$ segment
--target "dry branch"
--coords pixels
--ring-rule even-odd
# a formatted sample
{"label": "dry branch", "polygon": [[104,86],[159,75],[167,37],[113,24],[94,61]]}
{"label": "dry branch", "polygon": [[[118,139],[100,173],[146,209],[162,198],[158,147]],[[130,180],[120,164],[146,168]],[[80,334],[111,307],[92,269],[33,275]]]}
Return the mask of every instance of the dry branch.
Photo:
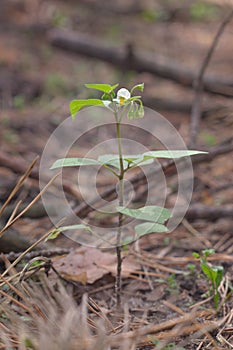
{"label": "dry branch", "polygon": [[[14,173],[19,174],[24,174],[27,168],[27,166],[26,162],[22,161],[22,159],[19,160],[18,157],[13,156],[3,152],[0,152],[0,166],[6,167],[7,168],[13,171]],[[70,194],[78,199],[80,198],[80,196],[76,189],[70,185],[67,181],[63,182],[63,187],[64,191]],[[30,173],[29,177],[33,179],[39,180],[40,175],[38,170],[34,168]]]}
{"label": "dry branch", "polygon": [[[48,39],[52,45],[60,48],[69,51],[92,58],[98,59],[111,64],[124,70],[133,70],[139,72],[147,72],[165,79],[171,80],[188,87],[193,87],[193,83],[197,73],[190,70],[191,69],[181,67],[179,63],[163,58],[163,63],[160,57],[145,55],[135,52],[133,47],[130,45],[123,49],[113,48],[99,40],[94,39],[89,36],[76,33],[76,32],[54,29],[49,32]],[[208,92],[229,97],[233,97],[233,85],[232,80],[228,80],[218,77],[210,75],[203,80],[203,89]]]}
{"label": "dry branch", "polygon": [[187,213],[186,214],[186,218],[190,220],[199,219],[205,219],[213,221],[222,217],[233,217],[233,206],[231,205],[217,206],[209,206],[197,204],[190,206]]}

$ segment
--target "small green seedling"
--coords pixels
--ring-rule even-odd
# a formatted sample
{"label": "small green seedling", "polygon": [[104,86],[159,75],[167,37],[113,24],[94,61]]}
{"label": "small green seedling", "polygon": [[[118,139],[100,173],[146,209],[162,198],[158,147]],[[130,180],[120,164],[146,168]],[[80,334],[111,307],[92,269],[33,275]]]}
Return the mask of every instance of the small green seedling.
{"label": "small green seedling", "polygon": [[196,271],[196,267],[195,264],[190,263],[188,264],[187,265],[187,269],[188,267],[189,274],[195,275]]}
{"label": "small green seedling", "polygon": [[169,275],[167,279],[167,283],[168,285],[167,290],[168,290],[170,294],[176,295],[179,294],[179,286],[176,279],[176,275],[173,273]]}
{"label": "small green seedling", "polygon": [[24,344],[27,349],[31,350],[35,350],[36,348],[36,347],[33,343],[29,338],[30,337],[25,337],[24,340]]}
{"label": "small green seedling", "polygon": [[202,254],[201,255],[198,253],[194,252],[193,255],[195,258],[200,259],[200,264],[202,271],[205,275],[210,285],[209,293],[213,296],[214,300],[214,306],[217,310],[219,303],[219,294],[218,289],[222,280],[223,276],[223,270],[224,270],[222,266],[213,265],[208,262],[207,260],[208,256],[214,254],[216,250],[212,249],[208,249],[206,250],[202,250]]}
{"label": "small green seedling", "polygon": [[[167,232],[166,221],[171,217],[171,213],[168,209],[157,206],[147,206],[137,209],[132,209],[124,206],[124,180],[126,172],[133,168],[150,164],[157,158],[165,158],[172,159],[195,155],[204,152],[184,150],[153,150],[140,154],[124,155],[122,150],[121,131],[122,121],[125,115],[130,119],[144,118],[144,108],[141,100],[141,96],[134,95],[135,91],[143,91],[144,84],[135,85],[130,91],[125,88],[117,89],[119,84],[112,85],[106,84],[85,84],[86,88],[96,90],[102,93],[102,97],[98,99],[75,100],[70,103],[70,110],[73,121],[78,113],[82,108],[93,106],[107,109],[113,117],[115,121],[115,127],[118,150],[117,154],[107,154],[99,156],[97,159],[83,158],[65,158],[57,160],[52,166],[51,169],[66,167],[74,167],[98,165],[105,168],[117,178],[119,191],[118,202],[116,209],[118,217],[118,223],[116,231],[116,248],[117,262],[116,289],[117,305],[120,306],[121,291],[122,243],[122,233],[124,220],[128,217],[135,218],[143,222],[132,227],[134,234],[132,240],[138,239],[146,234],[158,232]],[[74,225],[71,227],[65,227],[57,229],[60,231],[67,229],[86,229],[94,235],[96,235],[89,226],[81,225]],[[59,231],[55,231],[55,236],[58,232]]]}

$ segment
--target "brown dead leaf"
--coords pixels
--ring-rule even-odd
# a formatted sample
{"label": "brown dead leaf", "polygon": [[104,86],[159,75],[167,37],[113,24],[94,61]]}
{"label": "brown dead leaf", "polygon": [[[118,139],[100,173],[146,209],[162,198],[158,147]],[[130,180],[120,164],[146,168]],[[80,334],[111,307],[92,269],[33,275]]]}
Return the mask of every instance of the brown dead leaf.
{"label": "brown dead leaf", "polygon": [[[83,247],[75,250],[68,254],[53,262],[54,267],[64,278],[84,284],[92,284],[99,279],[106,275],[110,273],[115,276],[116,272],[116,257],[113,253],[103,252],[95,248],[89,247]],[[123,261],[122,272],[122,277],[128,277],[130,273],[132,273],[140,269],[139,265],[129,257],[125,257]]]}
{"label": "brown dead leaf", "polygon": [[86,285],[87,283],[87,276],[86,272],[82,272],[79,274],[75,275],[64,272],[61,272],[61,275],[64,279],[75,282],[79,282],[83,285]]}

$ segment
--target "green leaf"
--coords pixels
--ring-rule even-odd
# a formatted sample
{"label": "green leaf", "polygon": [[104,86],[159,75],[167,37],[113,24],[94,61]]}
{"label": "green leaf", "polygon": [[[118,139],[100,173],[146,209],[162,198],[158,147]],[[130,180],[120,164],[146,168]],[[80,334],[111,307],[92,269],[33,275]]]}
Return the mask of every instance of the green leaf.
{"label": "green leaf", "polygon": [[127,101],[131,101],[129,110],[128,111],[127,115],[128,119],[132,120],[133,119],[143,118],[144,116],[144,108],[142,103],[140,99],[140,96],[134,96],[127,100]]}
{"label": "green leaf", "polygon": [[138,84],[134,86],[131,90],[131,94],[132,94],[134,90],[138,90],[142,92],[143,92],[144,88],[144,83],[140,84]]}
{"label": "green leaf", "polygon": [[138,110],[137,114],[137,118],[143,118],[144,116],[144,108],[142,104],[140,104]]}
{"label": "green leaf", "polygon": [[70,106],[70,112],[73,120],[75,117],[77,113],[81,108],[89,106],[104,106],[104,104],[102,100],[96,99],[88,99],[84,100],[75,100],[71,101]]}
{"label": "green leaf", "polygon": [[138,237],[140,237],[147,234],[152,233],[156,233],[166,232],[168,231],[167,227],[161,224],[157,223],[145,222],[147,223],[138,224],[140,225],[135,226],[135,230]]}
{"label": "green leaf", "polygon": [[219,295],[218,291],[215,291],[214,294],[214,305],[215,309],[217,309],[219,304]]}
{"label": "green leaf", "polygon": [[[139,165],[144,165],[151,164],[153,161],[153,159],[149,159],[145,160],[144,159],[142,155],[125,155],[121,158],[123,158],[123,161],[124,169],[127,169],[130,164],[130,167],[135,167]],[[105,164],[108,165],[112,166],[120,170],[120,168],[119,155],[115,154],[105,154],[107,155],[102,155],[98,157],[98,162],[103,165]]]}
{"label": "green leaf", "polygon": [[133,96],[128,99],[126,100],[129,102],[130,102],[139,101],[137,102],[141,101],[140,98],[141,100],[141,96]]}
{"label": "green leaf", "polygon": [[138,106],[137,104],[132,102],[130,105],[130,108],[129,108],[127,116],[129,120],[132,120],[136,118],[137,110],[138,110]]}
{"label": "green leaf", "polygon": [[212,269],[206,262],[202,260],[201,263],[201,268],[203,272],[211,282],[214,282],[216,278],[216,274]]}
{"label": "green leaf", "polygon": [[139,154],[141,155],[124,155],[124,157],[123,157],[125,161],[127,161],[129,164],[143,161],[144,160],[143,155]]}
{"label": "green leaf", "polygon": [[112,85],[112,86],[108,84],[85,84],[85,87],[90,89],[94,89],[100,91],[101,91],[108,94],[112,92],[115,88],[117,88],[119,84]]}
{"label": "green leaf", "polygon": [[140,165],[145,165],[153,163],[153,159],[149,159],[145,160],[144,159],[143,155],[127,155],[123,157],[125,161],[127,161],[130,165],[130,167],[134,167]]}
{"label": "green leaf", "polygon": [[90,227],[90,226],[82,224],[74,224],[76,225],[71,225],[59,227],[58,230],[62,231],[61,232],[69,230],[77,230],[82,229],[86,230],[90,232],[92,232],[91,228]]}
{"label": "green leaf", "polygon": [[200,254],[196,252],[194,252],[192,253],[193,257],[194,257],[198,259],[200,258]]}
{"label": "green leaf", "polygon": [[49,240],[51,240],[55,239],[60,235],[61,231],[58,229],[54,229],[45,240],[45,242]]}
{"label": "green leaf", "polygon": [[54,229],[51,233],[46,239],[45,241],[50,240],[57,238],[60,233],[64,231],[71,230],[80,230],[78,229],[86,230],[90,232],[92,232],[91,228],[89,226],[82,224],[74,224],[76,225],[72,225],[64,226]]}
{"label": "green leaf", "polygon": [[[111,166],[112,166],[120,170],[120,168],[119,155],[113,154],[107,154],[98,157],[98,162],[103,165],[105,164]],[[125,169],[128,167],[128,163],[123,159],[124,170]]]}
{"label": "green leaf", "polygon": [[137,209],[131,209],[120,206],[116,207],[117,211],[125,215],[136,218],[136,219],[145,220],[151,221],[157,223],[162,224],[166,221],[172,216],[171,212],[167,209],[162,207],[156,206],[147,206]]}
{"label": "green leaf", "polygon": [[97,165],[101,164],[97,161],[93,159],[83,158],[61,158],[63,159],[59,159],[54,162],[50,169],[54,169],[64,167],[85,166],[90,165]]}
{"label": "green leaf", "polygon": [[213,249],[205,249],[207,250],[202,250],[202,252],[205,258],[206,258],[210,255],[215,254],[215,250]]}
{"label": "green leaf", "polygon": [[159,151],[149,151],[143,154],[143,155],[145,159],[152,158],[167,158],[172,159],[190,156],[200,154],[204,154],[208,153],[208,152],[192,150],[163,150]]}
{"label": "green leaf", "polygon": [[39,259],[30,263],[30,267],[35,267],[39,266],[44,263],[44,260],[42,260],[38,258]]}
{"label": "green leaf", "polygon": [[218,288],[222,280],[223,274],[223,272],[224,270],[222,266],[213,266],[212,269],[216,272],[216,276],[215,280],[216,288]]}

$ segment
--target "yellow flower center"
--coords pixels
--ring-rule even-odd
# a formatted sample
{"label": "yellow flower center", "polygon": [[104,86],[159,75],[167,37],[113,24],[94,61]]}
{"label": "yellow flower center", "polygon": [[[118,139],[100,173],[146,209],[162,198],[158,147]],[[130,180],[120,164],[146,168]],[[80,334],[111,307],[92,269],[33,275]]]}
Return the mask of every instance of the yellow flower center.
{"label": "yellow flower center", "polygon": [[121,96],[119,97],[120,105],[123,105],[125,100],[125,98]]}

